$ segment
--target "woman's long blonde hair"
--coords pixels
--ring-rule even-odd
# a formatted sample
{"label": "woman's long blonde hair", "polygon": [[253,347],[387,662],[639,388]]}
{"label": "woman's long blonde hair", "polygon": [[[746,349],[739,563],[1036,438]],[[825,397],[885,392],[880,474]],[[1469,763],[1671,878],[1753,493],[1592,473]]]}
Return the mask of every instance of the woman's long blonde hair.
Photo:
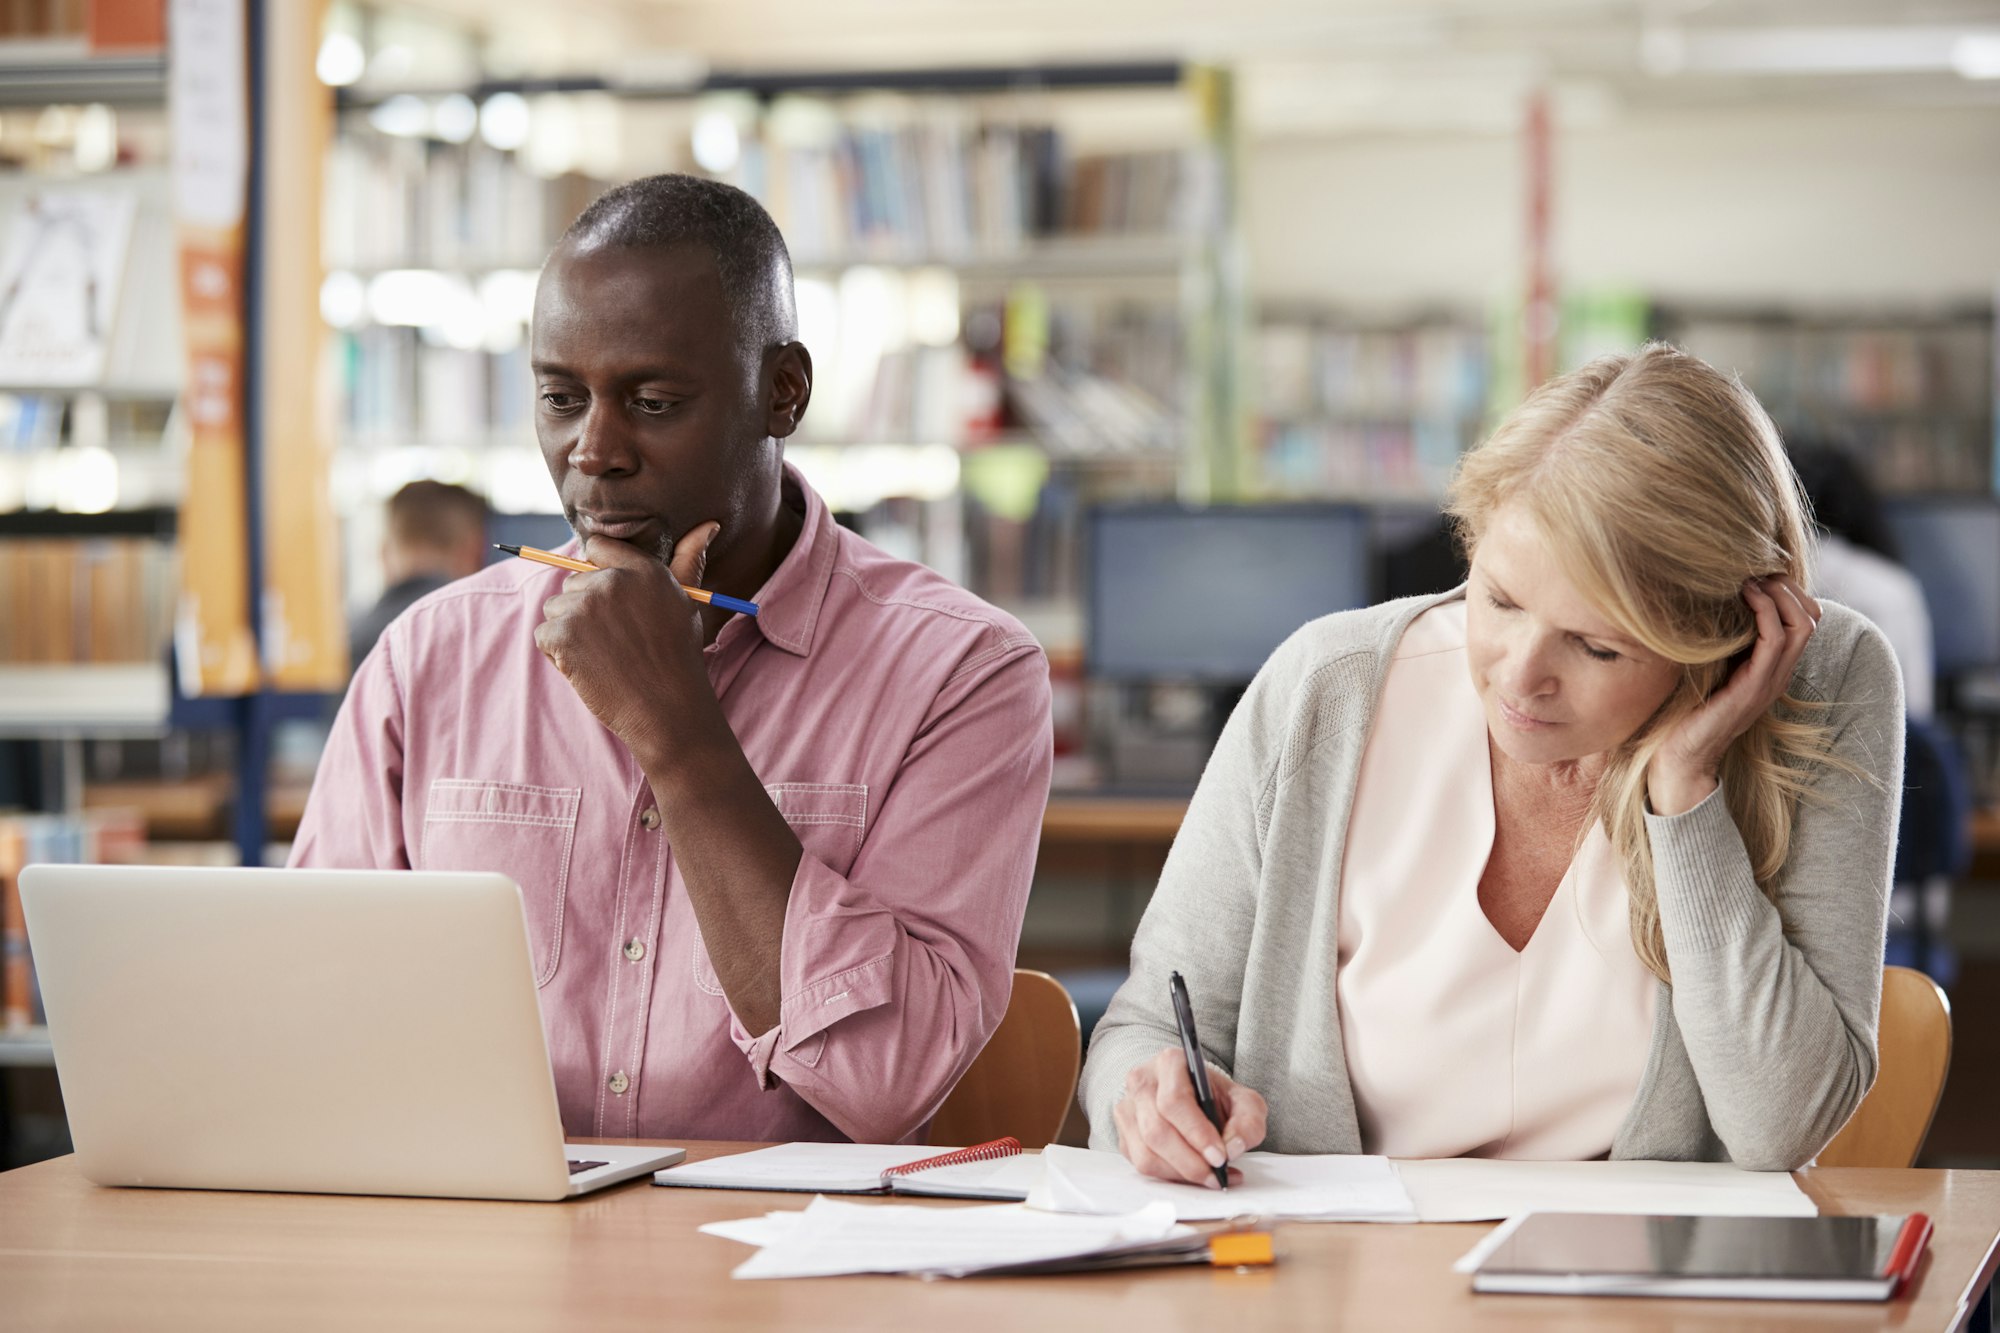
{"label": "woman's long blonde hair", "polygon": [[[1625,636],[1684,668],[1681,683],[1648,722],[1615,751],[1596,791],[1591,817],[1602,822],[1629,885],[1633,946],[1650,971],[1670,982],[1645,819],[1647,766],[1676,724],[1726,679],[1732,657],[1754,644],[1757,626],[1741,592],[1748,579],[1781,574],[1806,582],[1808,530],[1805,503],[1774,424],[1753,396],[1737,382],[1677,348],[1652,343],[1631,354],[1604,356],[1539,388],[1459,464],[1447,508],[1470,555],[1497,509],[1512,504],[1524,512],[1579,591]],[[1795,808],[1827,755],[1828,729],[1814,721],[1819,702],[1786,696],[1730,746],[1719,777],[1760,889],[1774,900],[1776,878],[1788,858]]]}

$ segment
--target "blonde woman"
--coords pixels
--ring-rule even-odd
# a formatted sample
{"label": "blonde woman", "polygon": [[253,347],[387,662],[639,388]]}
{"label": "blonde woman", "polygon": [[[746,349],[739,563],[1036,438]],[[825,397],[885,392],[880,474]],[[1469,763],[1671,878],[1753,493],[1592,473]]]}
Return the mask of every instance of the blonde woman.
{"label": "blonde woman", "polygon": [[[1328,617],[1303,627],[1268,662],[1224,729],[1134,943],[1132,974],[1096,1031],[1081,1084],[1095,1147],[1120,1149],[1146,1174],[1216,1187],[1214,1168],[1250,1149],[1423,1156],[1728,1160],[1753,1169],[1792,1169],[1812,1159],[1850,1115],[1874,1079],[1882,949],[1902,760],[1902,692],[1892,652],[1871,624],[1805,593],[1808,529],[1794,477],[1769,418],[1742,387],[1679,350],[1652,346],[1595,362],[1540,389],[1461,465],[1449,506],[1471,555],[1470,581],[1457,592]],[[1186,975],[1224,1126],[1218,1133],[1195,1106],[1167,994],[1172,970]]]}

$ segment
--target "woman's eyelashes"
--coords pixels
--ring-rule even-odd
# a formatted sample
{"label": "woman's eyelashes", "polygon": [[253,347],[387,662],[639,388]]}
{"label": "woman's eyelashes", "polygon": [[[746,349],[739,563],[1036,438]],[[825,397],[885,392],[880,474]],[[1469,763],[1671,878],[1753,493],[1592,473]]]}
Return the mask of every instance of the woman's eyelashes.
{"label": "woman's eyelashes", "polygon": [[[1610,663],[1620,659],[1621,654],[1614,650],[1602,649],[1593,646],[1579,636],[1572,635],[1571,639],[1591,659],[1599,662]],[[1493,608],[1500,611],[1511,611],[1517,609],[1513,604],[1488,591],[1485,598]]]}

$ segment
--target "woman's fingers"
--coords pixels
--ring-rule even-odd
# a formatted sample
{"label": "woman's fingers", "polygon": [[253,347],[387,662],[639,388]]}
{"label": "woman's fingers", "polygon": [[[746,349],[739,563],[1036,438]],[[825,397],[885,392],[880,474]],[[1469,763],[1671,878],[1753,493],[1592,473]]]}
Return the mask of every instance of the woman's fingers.
{"label": "woman's fingers", "polygon": [[1183,1063],[1170,1077],[1160,1079],[1154,1105],[1159,1114],[1198,1155],[1212,1168],[1224,1165],[1227,1160],[1222,1136],[1201,1108]]}
{"label": "woman's fingers", "polygon": [[1261,1143],[1267,1131],[1267,1105],[1264,1098],[1253,1089],[1235,1083],[1219,1073],[1212,1073],[1219,1106],[1225,1118],[1222,1134],[1226,1155],[1233,1161]]}
{"label": "woman's fingers", "polygon": [[[1142,1102],[1133,1109],[1142,1141],[1168,1168],[1166,1178],[1215,1187],[1214,1166],[1197,1146],[1190,1142],[1181,1125],[1169,1119],[1157,1102]],[[1220,1155],[1219,1142],[1214,1150]],[[1213,1127],[1207,1127],[1213,1136]]]}
{"label": "woman's fingers", "polygon": [[1767,684],[1764,706],[1768,707],[1783,695],[1818,623],[1821,607],[1787,576],[1763,580],[1765,594],[1770,598],[1783,626],[1783,642],[1771,665],[1772,678]]}
{"label": "woman's fingers", "polygon": [[[1207,1074],[1224,1126],[1219,1132],[1199,1107],[1181,1050],[1170,1048],[1127,1074],[1126,1093],[1113,1110],[1121,1151],[1141,1173],[1158,1178],[1216,1188],[1215,1170],[1260,1144],[1266,1135],[1268,1108],[1263,1096],[1210,1067]],[[1241,1173],[1231,1173],[1233,1183]]]}
{"label": "woman's fingers", "polygon": [[1182,1053],[1171,1047],[1127,1076],[1126,1095],[1118,1104],[1113,1118],[1119,1130],[1121,1150],[1142,1174],[1215,1188],[1214,1168],[1224,1161],[1221,1138],[1195,1101]]}

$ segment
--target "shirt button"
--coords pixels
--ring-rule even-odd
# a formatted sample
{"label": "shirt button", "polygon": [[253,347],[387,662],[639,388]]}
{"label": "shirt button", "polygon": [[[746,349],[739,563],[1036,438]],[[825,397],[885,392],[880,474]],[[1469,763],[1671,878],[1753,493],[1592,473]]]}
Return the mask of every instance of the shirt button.
{"label": "shirt button", "polygon": [[660,823],[660,816],[657,807],[650,807],[642,813],[640,820],[642,827],[649,831],[656,830]]}
{"label": "shirt button", "polygon": [[646,950],[644,943],[640,940],[636,938],[630,940],[624,945],[623,952],[627,959],[635,962],[640,961],[645,955]]}
{"label": "shirt button", "polygon": [[622,1095],[629,1089],[630,1082],[626,1073],[621,1070],[614,1074],[608,1081],[609,1090],[614,1094]]}

